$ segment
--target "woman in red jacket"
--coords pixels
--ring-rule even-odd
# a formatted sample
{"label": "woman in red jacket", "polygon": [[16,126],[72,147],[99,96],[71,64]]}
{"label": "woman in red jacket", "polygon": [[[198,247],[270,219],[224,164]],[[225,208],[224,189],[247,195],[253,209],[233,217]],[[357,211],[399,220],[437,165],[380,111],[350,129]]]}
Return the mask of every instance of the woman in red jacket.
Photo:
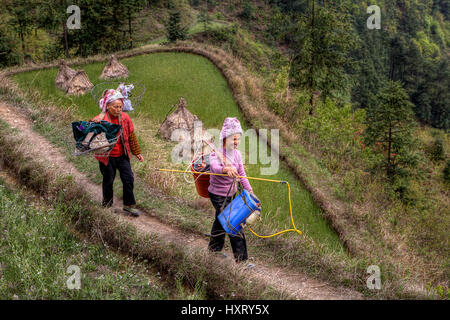
{"label": "woman in red jacket", "polygon": [[106,207],[111,207],[113,203],[113,185],[116,173],[118,169],[123,186],[123,209],[134,216],[139,216],[140,212],[134,207],[136,203],[133,191],[134,185],[134,177],[130,164],[131,154],[134,154],[141,163],[144,160],[135,134],[133,124],[128,114],[122,112],[123,104],[123,97],[121,93],[113,89],[104,91],[102,98],[99,103],[102,113],[93,118],[92,121],[97,122],[104,120],[116,124],[120,124],[122,128],[119,139],[114,147],[108,155],[104,156],[95,156],[99,162],[100,168],[103,178],[102,188],[103,192],[103,198],[102,205]]}

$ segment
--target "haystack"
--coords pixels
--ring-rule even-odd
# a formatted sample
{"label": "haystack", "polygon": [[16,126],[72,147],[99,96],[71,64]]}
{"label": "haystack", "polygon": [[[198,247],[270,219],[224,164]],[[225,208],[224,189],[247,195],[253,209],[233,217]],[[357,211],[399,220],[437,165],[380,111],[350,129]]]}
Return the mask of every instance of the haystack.
{"label": "haystack", "polygon": [[75,76],[76,72],[76,71],[70,68],[67,64],[63,58],[60,62],[59,66],[59,70],[57,76],[55,80],[55,87],[58,88],[62,89],[65,91],[67,90],[70,80]]}
{"label": "haystack", "polygon": [[[166,117],[164,121],[158,131],[158,134],[163,138],[167,139],[171,139],[173,132],[178,129],[185,129],[189,134],[191,139],[192,147],[196,149],[197,146],[201,145],[201,140],[204,139],[211,141],[212,137],[204,128],[201,120],[199,120],[197,116],[192,114],[187,108],[186,102],[184,98],[180,98],[179,102],[175,111]],[[201,127],[202,129],[201,131],[193,129]],[[179,141],[184,137],[181,135]]]}
{"label": "haystack", "polygon": [[111,55],[109,63],[105,66],[100,77],[102,79],[126,78],[128,77],[128,73],[129,73],[128,69],[122,64],[119,62],[115,55]]}
{"label": "haystack", "polygon": [[160,136],[166,139],[171,139],[172,132],[178,129],[187,129],[190,133],[194,128],[194,122],[199,119],[188,110],[186,106],[187,106],[186,102],[184,98],[180,98],[180,100],[176,109],[172,114],[168,115],[160,127],[158,132]]}
{"label": "haystack", "polygon": [[70,80],[68,83],[67,91],[66,92],[67,94],[76,95],[83,95],[88,91],[92,89],[93,85],[90,81],[87,75],[84,70],[80,70],[75,73],[75,74]]}

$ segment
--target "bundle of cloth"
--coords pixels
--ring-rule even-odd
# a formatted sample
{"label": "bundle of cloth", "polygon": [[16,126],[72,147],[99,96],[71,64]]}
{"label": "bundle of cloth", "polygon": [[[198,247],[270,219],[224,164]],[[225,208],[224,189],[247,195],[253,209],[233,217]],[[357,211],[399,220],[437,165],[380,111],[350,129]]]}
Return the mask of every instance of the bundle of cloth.
{"label": "bundle of cloth", "polygon": [[131,100],[129,99],[131,96],[131,90],[135,89],[133,84],[125,85],[125,83],[120,83],[116,90],[117,91],[121,93],[123,97],[123,111],[132,111],[134,110],[132,106]]}
{"label": "bundle of cloth", "polygon": [[[94,149],[100,152],[105,152],[112,148],[115,141],[117,141],[117,135],[121,129],[120,125],[110,123],[106,121],[102,121],[99,123],[83,121],[72,122],[72,129],[76,145],[77,150],[81,152],[86,152]],[[101,147],[106,147],[104,148],[98,149]]]}

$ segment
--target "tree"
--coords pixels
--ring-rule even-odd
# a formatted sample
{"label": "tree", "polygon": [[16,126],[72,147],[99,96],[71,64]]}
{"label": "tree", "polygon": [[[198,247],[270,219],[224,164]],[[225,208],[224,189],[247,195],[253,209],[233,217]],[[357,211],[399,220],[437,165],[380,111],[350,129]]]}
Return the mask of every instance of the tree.
{"label": "tree", "polygon": [[253,17],[253,13],[254,9],[249,0],[246,0],[244,4],[244,6],[243,11],[239,14],[241,15],[239,16],[248,21],[252,19]]}
{"label": "tree", "polygon": [[294,80],[294,85],[305,88],[309,92],[311,109],[309,114],[313,114],[313,101],[315,93],[320,92],[323,101],[328,97],[336,97],[346,94],[350,86],[350,78],[346,71],[351,68],[353,61],[350,54],[357,45],[349,15],[331,7],[316,7],[315,0],[310,1],[310,9],[306,15],[301,15],[295,27],[292,47],[293,49],[293,63],[292,76]]}
{"label": "tree", "polygon": [[133,48],[133,35],[134,29],[133,31],[132,21],[137,17],[139,12],[146,6],[146,1],[144,0],[126,0],[123,5],[124,6],[123,11],[125,15],[126,21],[128,26],[129,42],[129,49]]}
{"label": "tree", "polygon": [[38,27],[42,28],[47,31],[51,33],[59,33],[58,38],[60,43],[64,46],[64,50],[66,58],[70,58],[69,51],[68,31],[67,24],[67,18],[68,16],[66,12],[68,5],[67,0],[42,0],[37,8],[38,13],[37,18]]}
{"label": "tree", "polygon": [[175,42],[177,40],[185,40],[187,36],[187,28],[181,26],[180,19],[181,21],[180,14],[181,16],[179,9],[175,9],[170,12],[169,20],[166,26],[168,40],[171,42]]}
{"label": "tree", "polygon": [[210,17],[207,9],[203,8],[202,8],[198,16],[198,21],[201,23],[203,23],[203,27],[205,34],[208,30],[209,32],[209,26],[211,22],[211,18]]}
{"label": "tree", "polygon": [[270,0],[269,3],[271,4],[275,4],[279,7],[285,12],[301,12],[303,13],[307,11],[308,7],[308,0]]}
{"label": "tree", "polygon": [[412,134],[414,127],[415,120],[412,105],[407,94],[399,82],[388,81],[385,86],[376,97],[377,105],[367,111],[366,122],[367,127],[365,133],[364,141],[367,146],[373,146],[384,152],[385,156],[384,166],[386,171],[386,174],[390,179],[399,174],[405,176],[407,167],[414,167],[417,163],[418,159],[413,150],[413,138]]}
{"label": "tree", "polygon": [[0,68],[12,65],[19,63],[20,56],[17,54],[16,45],[14,39],[11,35],[11,31],[7,27],[7,25],[2,23],[4,22],[0,18]]}
{"label": "tree", "polygon": [[81,21],[82,25],[81,29],[69,33],[69,40],[76,49],[77,47],[76,55],[87,56],[100,53],[107,53],[126,48],[129,40],[124,35],[122,28],[124,20],[124,14],[117,9],[123,7],[124,0],[120,1],[106,0],[79,0],[78,5],[82,10],[82,14]]}
{"label": "tree", "polygon": [[446,165],[444,168],[442,173],[444,182],[450,185],[450,160],[447,160]]}
{"label": "tree", "polygon": [[10,16],[8,23],[18,35],[20,39],[21,43],[22,53],[24,57],[26,55],[25,40],[25,36],[30,33],[34,24],[34,18],[33,14],[35,7],[34,1],[24,0],[11,0],[4,3],[4,4]]}

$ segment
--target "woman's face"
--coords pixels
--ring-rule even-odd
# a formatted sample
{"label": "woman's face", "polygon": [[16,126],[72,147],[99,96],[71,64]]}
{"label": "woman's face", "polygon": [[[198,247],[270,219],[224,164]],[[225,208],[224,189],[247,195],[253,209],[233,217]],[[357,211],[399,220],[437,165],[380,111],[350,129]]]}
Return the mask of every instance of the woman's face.
{"label": "woman's face", "polygon": [[117,118],[122,110],[123,104],[121,100],[118,99],[114,101],[109,103],[107,106],[108,110],[111,114],[113,116]]}
{"label": "woman's face", "polygon": [[237,149],[237,148],[240,144],[241,134],[236,134],[226,138],[224,141],[224,145],[227,150]]}

